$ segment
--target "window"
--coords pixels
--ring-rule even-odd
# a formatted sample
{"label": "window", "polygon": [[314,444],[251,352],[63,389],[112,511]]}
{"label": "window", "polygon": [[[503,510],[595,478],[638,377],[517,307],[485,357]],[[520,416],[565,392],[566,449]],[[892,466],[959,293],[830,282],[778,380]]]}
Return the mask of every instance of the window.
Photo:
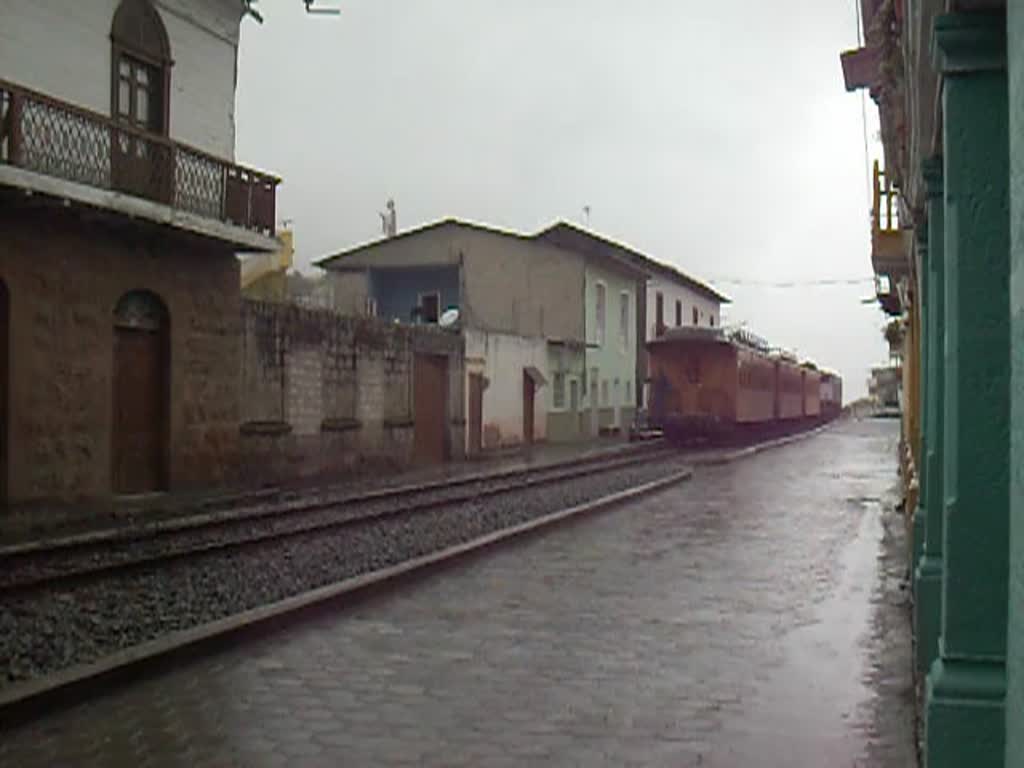
{"label": "window", "polygon": [[628,379],[625,384],[625,404],[628,405],[632,402],[632,382]]}
{"label": "window", "polygon": [[660,336],[664,333],[664,298],[662,292],[656,292],[656,326],[655,335]]}
{"label": "window", "polygon": [[675,327],[682,327],[682,303],[679,299],[675,303]]}
{"label": "window", "polygon": [[712,327],[716,326],[715,325],[715,319],[713,315],[712,315],[710,316],[709,317],[709,325]]}
{"label": "window", "polygon": [[692,310],[692,317],[693,325],[696,326],[699,324],[699,316],[698,309],[695,305]]}
{"label": "window", "polygon": [[619,330],[621,348],[625,351],[629,345],[629,326],[630,304],[630,297],[628,292],[620,292],[620,307]]}
{"label": "window", "polygon": [[597,405],[598,401],[599,372],[599,368],[590,368],[590,379],[589,383],[590,395],[592,405]]}
{"label": "window", "polygon": [[365,301],[365,315],[372,317],[376,317],[378,313],[378,307],[376,299],[372,297],[367,297]]}
{"label": "window", "polygon": [[427,323],[436,324],[439,319],[440,296],[438,292],[426,294],[420,294],[419,299],[419,315],[421,323]]}
{"label": "window", "polygon": [[609,383],[607,379],[606,379],[601,382],[601,405],[607,406],[609,402]]}
{"label": "window", "polygon": [[562,372],[556,372],[553,376],[552,388],[553,396],[553,407],[557,409],[561,409],[565,407],[565,374]]}
{"label": "window", "polygon": [[169,79],[171,63],[169,40],[159,15],[148,0],[123,0],[115,13],[111,29],[112,49],[112,115],[118,121],[143,130],[166,135],[168,131],[168,116]]}
{"label": "window", "polygon": [[606,286],[602,283],[596,283],[596,342],[598,346],[603,346],[605,337],[606,319]]}
{"label": "window", "polygon": [[163,129],[162,110],[162,96],[160,92],[159,76],[158,69],[126,53],[122,53],[118,64],[117,119],[144,130],[161,133]]}

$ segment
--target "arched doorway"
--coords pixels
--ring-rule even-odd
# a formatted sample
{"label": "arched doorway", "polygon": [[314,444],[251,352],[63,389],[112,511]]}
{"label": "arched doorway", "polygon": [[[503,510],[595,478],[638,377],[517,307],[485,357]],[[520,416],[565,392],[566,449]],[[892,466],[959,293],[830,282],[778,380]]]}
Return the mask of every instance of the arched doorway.
{"label": "arched doorway", "polygon": [[114,310],[113,428],[112,441],[113,489],[116,494],[136,494],[161,490],[166,487],[167,425],[168,420],[169,318],[164,304],[155,294],[145,291],[135,291],[124,294]]}
{"label": "arched doorway", "polygon": [[9,355],[10,321],[9,293],[5,282],[0,278],[0,506],[5,505],[8,497],[9,461],[9,444],[10,386]]}

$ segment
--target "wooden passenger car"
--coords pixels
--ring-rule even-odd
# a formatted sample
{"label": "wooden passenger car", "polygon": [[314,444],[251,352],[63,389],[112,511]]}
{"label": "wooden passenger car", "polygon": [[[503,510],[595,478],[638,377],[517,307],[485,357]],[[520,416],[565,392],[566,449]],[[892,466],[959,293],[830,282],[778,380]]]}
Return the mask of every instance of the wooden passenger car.
{"label": "wooden passenger car", "polygon": [[804,390],[804,394],[803,415],[807,418],[814,419],[818,419],[821,413],[820,404],[820,372],[814,367],[805,363],[802,367]]}
{"label": "wooden passenger car", "polygon": [[801,419],[804,414],[804,381],[803,370],[795,360],[780,355],[775,357],[776,383],[776,418],[783,421]]}
{"label": "wooden passenger car", "polygon": [[822,371],[819,384],[821,407],[821,418],[829,420],[839,417],[842,407],[842,380],[837,374],[827,371]]}
{"label": "wooden passenger car", "polygon": [[775,421],[775,364],[766,352],[737,343],[717,329],[680,328],[667,331],[663,336],[648,343],[649,373],[652,383],[651,420],[661,423],[666,431],[683,432],[698,436],[752,429]]}

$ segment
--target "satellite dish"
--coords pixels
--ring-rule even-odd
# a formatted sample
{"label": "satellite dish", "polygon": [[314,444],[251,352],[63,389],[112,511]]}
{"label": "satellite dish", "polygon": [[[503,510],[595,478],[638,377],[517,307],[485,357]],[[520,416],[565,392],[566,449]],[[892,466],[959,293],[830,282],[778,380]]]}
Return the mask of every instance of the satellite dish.
{"label": "satellite dish", "polygon": [[440,317],[438,323],[440,327],[447,328],[454,326],[457,322],[459,318],[459,310],[456,308],[450,308],[443,313]]}

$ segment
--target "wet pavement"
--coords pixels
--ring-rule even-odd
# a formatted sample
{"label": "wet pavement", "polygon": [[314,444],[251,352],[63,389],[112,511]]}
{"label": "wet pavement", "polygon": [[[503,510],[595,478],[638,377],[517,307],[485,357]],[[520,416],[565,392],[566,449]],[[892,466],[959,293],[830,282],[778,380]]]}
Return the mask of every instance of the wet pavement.
{"label": "wet pavement", "polygon": [[725,465],[701,468],[689,483],[509,546],[371,600],[186,665],[0,736],[0,765],[233,766],[533,766],[911,766],[914,760],[909,628],[902,579],[903,523],[894,510],[897,424],[888,420],[845,423],[814,437]]}

